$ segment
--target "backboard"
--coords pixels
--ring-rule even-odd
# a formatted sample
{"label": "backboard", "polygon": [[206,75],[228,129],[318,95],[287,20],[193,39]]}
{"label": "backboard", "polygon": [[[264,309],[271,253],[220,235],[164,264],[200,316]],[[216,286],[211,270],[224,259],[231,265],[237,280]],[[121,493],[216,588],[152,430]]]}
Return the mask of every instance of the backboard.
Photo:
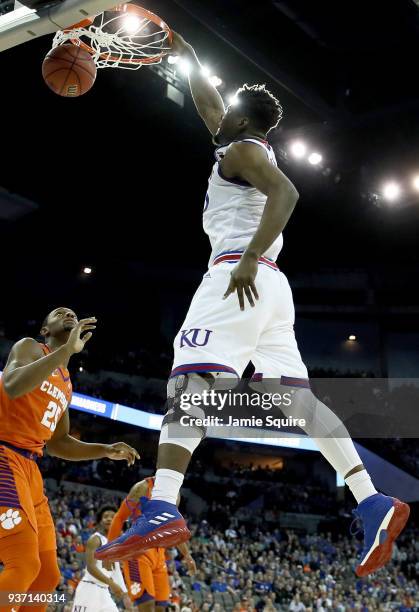
{"label": "backboard", "polygon": [[115,0],[26,0],[25,5],[15,0],[0,0],[0,52],[43,35],[50,34],[63,29],[81,21],[87,17],[94,16],[110,8],[115,4]]}

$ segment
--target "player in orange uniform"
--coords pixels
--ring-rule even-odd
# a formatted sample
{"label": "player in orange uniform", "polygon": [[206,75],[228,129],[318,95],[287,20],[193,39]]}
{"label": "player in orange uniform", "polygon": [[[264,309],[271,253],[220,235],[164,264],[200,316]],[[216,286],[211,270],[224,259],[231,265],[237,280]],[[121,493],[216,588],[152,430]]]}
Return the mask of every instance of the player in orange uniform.
{"label": "player in orange uniform", "polygon": [[96,318],[89,318],[79,321],[72,310],[62,307],[52,311],[44,321],[41,332],[46,344],[41,344],[30,338],[23,338],[12,347],[0,384],[0,559],[4,566],[0,576],[0,611],[46,610],[46,605],[34,607],[19,606],[19,598],[10,598],[9,593],[54,592],[60,576],[56,555],[55,530],[36,459],[42,455],[45,444],[50,455],[74,461],[103,458],[124,459],[131,465],[139,456],[136,450],[121,442],[114,444],[90,444],[82,442],[69,435],[69,420],[68,407],[71,401],[72,387],[67,367],[71,355],[81,352],[95,329]]}
{"label": "player in orange uniform", "polygon": [[[166,564],[166,548],[152,548],[141,554],[138,558],[123,562],[123,569],[130,598],[140,612],[163,612],[169,604],[170,590],[169,577]],[[123,501],[118,511],[114,516],[108,534],[108,540],[110,541],[118,537],[122,532],[125,521],[134,520],[141,514],[142,505],[150,499],[154,483],[154,478],[146,478],[133,486],[127,496]],[[196,573],[195,563],[189,552],[188,544],[184,543],[177,546],[187,565],[190,574]]]}

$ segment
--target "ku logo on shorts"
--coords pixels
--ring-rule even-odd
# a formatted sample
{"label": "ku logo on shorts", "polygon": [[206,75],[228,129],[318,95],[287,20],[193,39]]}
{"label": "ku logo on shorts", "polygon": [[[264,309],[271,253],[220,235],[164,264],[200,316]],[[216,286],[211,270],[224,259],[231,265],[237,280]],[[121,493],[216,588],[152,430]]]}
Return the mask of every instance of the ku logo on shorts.
{"label": "ku logo on shorts", "polygon": [[180,349],[186,346],[191,348],[198,347],[206,346],[210,338],[210,336],[213,332],[213,330],[204,329],[198,328],[190,328],[192,329],[181,330],[180,341]]}

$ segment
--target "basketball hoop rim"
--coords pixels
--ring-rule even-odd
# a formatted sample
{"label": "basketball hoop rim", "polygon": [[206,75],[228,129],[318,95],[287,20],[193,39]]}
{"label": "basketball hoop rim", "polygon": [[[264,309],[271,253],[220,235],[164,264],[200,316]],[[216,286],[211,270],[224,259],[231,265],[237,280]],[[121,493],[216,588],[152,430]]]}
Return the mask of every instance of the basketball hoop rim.
{"label": "basketball hoop rim", "polygon": [[[168,41],[171,46],[173,38],[172,30],[159,16],[144,8],[133,4],[120,4],[104,12],[130,13],[143,19],[149,20],[166,32],[168,36]],[[167,54],[166,50],[155,56],[149,57],[143,57],[124,59],[106,52],[101,53],[97,56],[101,59],[117,63],[134,64],[149,64],[158,63]],[[65,28],[63,32],[71,32],[71,30],[79,28],[87,28],[92,25],[96,17],[89,17],[74,25],[69,28]],[[84,49],[92,55],[98,54],[92,47],[83,41],[77,38],[69,38],[70,42],[74,45]]]}

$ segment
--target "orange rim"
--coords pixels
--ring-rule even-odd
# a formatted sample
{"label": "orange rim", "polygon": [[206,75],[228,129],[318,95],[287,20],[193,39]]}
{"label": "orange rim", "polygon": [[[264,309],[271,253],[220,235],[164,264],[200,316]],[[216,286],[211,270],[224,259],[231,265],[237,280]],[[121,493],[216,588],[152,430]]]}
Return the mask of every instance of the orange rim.
{"label": "orange rim", "polygon": [[[131,13],[137,16],[152,22],[167,33],[170,46],[173,39],[173,35],[169,26],[157,15],[137,5],[129,4],[118,5],[106,12],[110,12]],[[152,64],[160,61],[167,53],[167,50],[157,55],[151,57],[122,59],[118,56],[106,52],[98,55],[100,59],[127,64]],[[83,27],[86,28],[93,24],[95,17],[91,18],[89,17],[74,25],[64,30],[64,32],[69,32],[74,29]],[[69,40],[71,43],[84,49],[92,55],[96,55],[96,51],[91,46],[77,38]]]}

